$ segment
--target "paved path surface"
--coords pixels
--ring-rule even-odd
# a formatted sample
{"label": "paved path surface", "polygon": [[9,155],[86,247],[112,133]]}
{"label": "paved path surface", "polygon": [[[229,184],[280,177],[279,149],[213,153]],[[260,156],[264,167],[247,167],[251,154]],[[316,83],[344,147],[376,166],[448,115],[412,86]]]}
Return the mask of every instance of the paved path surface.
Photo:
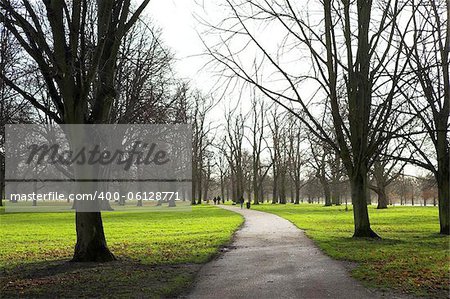
{"label": "paved path surface", "polygon": [[[205,265],[200,271],[197,281],[188,298],[254,298],[258,299],[269,298],[337,298],[355,299],[364,298],[380,298],[380,294],[369,291],[358,282],[350,277],[343,264],[328,257],[320,251],[304,233],[287,220],[272,214],[229,206],[220,207],[240,213],[245,217],[245,223],[242,229],[237,232],[234,241],[229,250],[216,259]],[[395,298],[391,294],[388,298]]]}

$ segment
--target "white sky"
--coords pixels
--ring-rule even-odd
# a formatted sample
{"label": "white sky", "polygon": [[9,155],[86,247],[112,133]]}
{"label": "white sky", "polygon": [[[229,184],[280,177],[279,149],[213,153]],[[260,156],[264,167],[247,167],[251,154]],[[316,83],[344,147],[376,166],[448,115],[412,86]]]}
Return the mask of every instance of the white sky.
{"label": "white sky", "polygon": [[[195,3],[195,0],[151,0],[146,12],[155,22],[157,26],[162,28],[162,32],[163,42],[173,50],[177,61],[175,66],[179,77],[193,81],[193,86],[206,91],[202,85],[197,83],[201,83],[199,76],[201,76],[198,72],[205,62],[205,58],[193,57],[203,53],[204,49],[196,31],[198,29],[198,25],[193,15],[195,9],[202,9],[199,5]],[[205,73],[201,74],[205,77]]]}

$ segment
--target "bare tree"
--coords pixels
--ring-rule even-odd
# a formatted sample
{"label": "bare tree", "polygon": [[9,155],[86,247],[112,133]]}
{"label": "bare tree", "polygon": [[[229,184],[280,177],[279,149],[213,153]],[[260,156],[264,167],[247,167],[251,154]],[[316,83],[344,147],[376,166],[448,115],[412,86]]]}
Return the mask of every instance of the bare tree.
{"label": "bare tree", "polygon": [[332,206],[331,195],[331,181],[329,167],[330,150],[327,145],[322,142],[313,140],[309,135],[309,141],[311,153],[311,156],[309,160],[309,165],[314,169],[316,177],[320,183],[322,187],[325,204],[325,206]]}
{"label": "bare tree", "polygon": [[193,137],[192,144],[193,148],[192,161],[192,204],[201,204],[204,193],[203,189],[205,176],[204,172],[208,171],[207,158],[207,149],[212,145],[212,141],[209,136],[212,130],[211,123],[207,121],[206,116],[213,106],[213,103],[202,95],[199,91],[193,91],[192,96],[193,107],[190,110],[189,119],[193,127]]}
{"label": "bare tree", "polygon": [[292,183],[294,190],[294,204],[300,204],[300,192],[301,188],[306,184],[301,180],[302,168],[304,164],[303,158],[301,150],[301,142],[305,139],[304,132],[302,132],[301,123],[298,123],[294,117],[290,116],[289,119],[288,137],[289,141],[288,148],[289,154],[289,172]]}
{"label": "bare tree", "polygon": [[369,184],[369,188],[377,194],[378,200],[377,209],[385,209],[390,202],[387,190],[388,186],[398,178],[403,172],[404,167],[406,166],[406,162],[402,162],[400,159],[390,158],[393,157],[400,157],[406,148],[406,144],[403,141],[402,143],[394,142],[399,140],[391,140],[386,143],[384,147],[380,152],[378,156],[374,158],[373,166],[370,171],[373,180]]}
{"label": "bare tree", "polygon": [[372,183],[369,187],[377,194],[378,200],[377,209],[386,209],[390,201],[388,197],[387,188],[396,178],[400,175],[404,165],[399,169],[395,169],[397,163],[388,163],[388,161],[376,161],[371,172],[372,172],[375,183],[373,186]]}
{"label": "bare tree", "polygon": [[272,145],[269,149],[270,153],[272,169],[272,177],[273,181],[272,192],[272,204],[278,203],[280,200],[280,190],[279,190],[281,186],[280,182],[281,174],[280,176],[282,166],[281,155],[281,141],[280,143],[281,135],[281,130],[280,126],[279,113],[276,108],[271,113],[271,121],[269,125],[272,141]]}
{"label": "bare tree", "polygon": [[225,192],[228,188],[227,183],[227,177],[229,168],[224,151],[224,143],[221,142],[221,143],[215,146],[219,149],[219,151],[215,156],[215,165],[219,173],[219,181],[220,195],[222,200],[224,200],[228,197]]}
{"label": "bare tree", "polygon": [[139,20],[129,31],[122,41],[119,50],[116,75],[114,81],[117,98],[112,107],[111,118],[110,122],[123,124],[144,123],[171,123],[174,119],[172,113],[181,99],[187,99],[188,87],[186,83],[177,83],[172,73],[173,54],[161,43],[161,30],[155,27],[151,27],[150,23]]}
{"label": "bare tree", "polygon": [[230,111],[225,115],[226,125],[226,137],[223,139],[226,145],[226,155],[230,169],[232,192],[232,197],[233,201],[239,200],[244,194],[244,180],[243,157],[244,122],[243,115],[239,113],[236,115],[232,113],[235,111]]}
{"label": "bare tree", "polygon": [[[24,1],[20,4],[5,0],[0,3],[0,19],[7,29],[36,64],[45,83],[52,102],[52,106],[45,105],[24,87],[18,85],[2,72],[0,76],[5,83],[56,123],[67,124],[104,123],[108,121],[112,105],[115,99],[114,81],[116,70],[116,63],[121,40],[136,21],[150,0],[144,0],[134,12],[130,11],[130,0],[102,1],[92,3],[85,1],[52,1],[48,0],[40,2]],[[108,261],[116,259],[107,246],[100,212],[76,212],[77,241],[72,261]],[[90,44],[89,36],[95,36],[95,44]]]}
{"label": "bare tree", "polygon": [[[450,7],[449,1],[441,1],[429,0],[419,1],[411,0],[409,3],[411,7],[413,21],[410,26],[413,33],[411,44],[403,41],[403,47],[406,54],[412,53],[408,62],[413,76],[405,79],[416,96],[407,96],[406,91],[402,90],[409,101],[410,110],[405,112],[416,114],[422,123],[419,129],[412,132],[405,132],[403,138],[407,139],[415,152],[419,155],[419,158],[404,158],[408,162],[413,163],[432,172],[436,178],[438,190],[440,233],[446,235],[450,234],[450,135],[449,131],[450,99],[449,55],[450,49],[450,25],[449,21]],[[424,132],[431,141],[434,151],[435,159],[430,158],[430,154],[420,146],[425,135],[420,132]]]}
{"label": "bare tree", "polygon": [[262,154],[264,150],[265,138],[265,134],[267,109],[263,106],[265,102],[253,96],[251,110],[251,126],[248,128],[251,135],[248,139],[252,149],[252,179],[253,201],[256,205],[263,201],[263,188],[262,188],[265,177],[270,169],[270,165],[264,166],[262,162]]}
{"label": "bare tree", "polygon": [[344,169],[342,165],[341,160],[338,154],[336,153],[331,153],[331,155],[329,159],[328,160],[330,165],[331,177],[331,198],[332,204],[339,205],[341,205],[341,194],[342,184],[341,179],[343,178],[345,170]]}
{"label": "bare tree", "polygon": [[[284,1],[254,0],[247,1],[227,0],[226,5],[230,10],[231,16],[218,25],[213,25],[213,29],[222,33],[221,41],[227,41],[226,45],[208,46],[208,54],[224,67],[227,78],[234,76],[256,87],[268,97],[296,115],[317,138],[329,144],[340,157],[348,175],[351,184],[354,219],[354,237],[379,237],[371,230],[367,206],[368,182],[367,177],[371,162],[379,147],[391,135],[386,129],[398,106],[395,100],[399,86],[399,79],[404,72],[406,63],[401,58],[401,51],[392,46],[404,38],[403,33],[398,33],[395,24],[403,8],[401,1],[381,1],[374,4],[370,0],[346,1],[336,1],[328,0],[317,2],[315,7],[322,10],[321,14],[302,13],[307,7],[301,7],[300,3],[288,0]],[[262,40],[255,28],[267,27],[272,24],[285,32],[279,42],[282,48],[273,49],[267,42]],[[312,107],[317,107],[320,96],[325,104],[323,113],[331,113],[334,132],[336,138],[332,138],[322,125]],[[294,73],[303,67],[293,68],[292,57],[305,57],[305,53],[309,53],[309,69],[303,73]],[[259,55],[250,67],[242,62],[239,55],[250,47],[257,50]],[[310,98],[302,94],[301,85],[306,81],[318,87],[320,92],[314,93]],[[270,77],[276,79],[277,84],[263,76],[263,66],[269,69]],[[301,108],[302,114],[297,113],[287,101]],[[244,46],[238,48],[230,43],[234,39]],[[300,58],[301,63],[307,62]],[[313,4],[308,2],[308,7]],[[286,57],[283,61],[283,53]]]}
{"label": "bare tree", "polygon": [[[428,173],[427,175],[419,177],[418,179],[420,183],[421,195],[422,195],[423,203],[424,206],[427,206],[427,202],[429,199],[433,199],[435,201],[435,199],[438,195],[435,177],[432,173]],[[433,202],[434,205],[436,205],[435,202]]]}

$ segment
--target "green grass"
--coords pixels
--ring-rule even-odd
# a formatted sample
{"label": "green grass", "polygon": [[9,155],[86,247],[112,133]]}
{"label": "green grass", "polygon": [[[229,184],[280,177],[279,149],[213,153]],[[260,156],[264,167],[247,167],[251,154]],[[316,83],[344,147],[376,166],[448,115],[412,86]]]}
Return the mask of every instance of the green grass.
{"label": "green grass", "polygon": [[[89,297],[101,294],[105,297],[127,296],[131,294],[140,294],[144,297],[176,294],[189,284],[198,268],[195,264],[206,262],[217,253],[220,246],[229,242],[233,233],[243,221],[242,217],[234,213],[209,206],[195,206],[190,210],[147,212],[134,211],[128,212],[113,212],[103,213],[104,228],[109,247],[120,261],[101,265],[97,264],[88,266],[65,263],[71,257],[76,239],[74,220],[74,213],[6,213],[0,215],[0,266],[2,274],[0,278],[2,295],[18,293],[27,296],[43,296],[51,291],[53,295],[78,296],[80,291],[87,292],[80,295]],[[99,282],[87,288],[80,287],[85,282]],[[116,290],[110,285],[123,286]],[[39,272],[38,278],[34,277]]]}
{"label": "green grass", "polygon": [[307,235],[326,253],[336,259],[358,262],[358,266],[352,270],[352,275],[363,282],[368,286],[382,288],[393,288],[403,292],[431,296],[448,296],[450,263],[449,254],[449,237],[439,235],[438,211],[436,207],[390,207],[384,210],[378,210],[373,207],[368,207],[373,230],[381,236],[382,240],[356,239],[351,238],[353,231],[353,214],[351,210],[345,212],[345,207],[325,207],[316,204],[286,205],[279,205],[263,204],[251,208],[276,214],[292,222],[298,227],[305,230]]}

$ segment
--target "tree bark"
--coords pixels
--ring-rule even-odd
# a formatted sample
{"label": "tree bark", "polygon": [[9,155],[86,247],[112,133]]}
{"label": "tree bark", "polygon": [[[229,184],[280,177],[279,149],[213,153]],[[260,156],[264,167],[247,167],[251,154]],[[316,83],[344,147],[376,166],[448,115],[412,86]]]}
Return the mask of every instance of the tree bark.
{"label": "tree bark", "polygon": [[76,221],[77,241],[74,255],[72,259],[73,262],[106,262],[116,260],[115,256],[111,253],[107,246],[103,228],[102,218],[100,212],[76,212]]}
{"label": "tree bark", "polygon": [[326,182],[326,178],[324,182],[324,180],[322,180],[322,184],[324,193],[324,199],[325,203],[324,206],[330,206],[332,205],[331,198],[331,193],[328,182]]}
{"label": "tree bark", "polygon": [[0,206],[3,206],[3,202],[5,182],[5,171],[4,158],[2,154],[0,154]]}
{"label": "tree bark", "polygon": [[172,197],[170,198],[168,203],[168,207],[176,207],[176,202],[174,196],[170,196]]}
{"label": "tree bark", "polygon": [[377,187],[379,188],[375,191],[377,194],[378,198],[378,202],[377,209],[386,209],[388,206],[389,201],[387,196],[386,191],[384,187]]}
{"label": "tree bark", "polygon": [[449,183],[450,179],[449,172],[448,155],[447,158],[447,165],[439,165],[438,173],[437,177],[438,191],[438,200],[439,214],[440,230],[440,234],[446,235],[450,235],[450,208],[449,204],[450,198],[450,185]]}
{"label": "tree bark", "polygon": [[371,229],[370,224],[367,205],[368,186],[367,179],[367,171],[361,167],[350,177],[351,183],[351,193],[353,209],[354,219],[354,233],[353,237],[358,237],[379,238],[379,236]]}
{"label": "tree bark", "polygon": [[258,205],[260,200],[260,196],[258,180],[257,176],[258,174],[258,170],[254,164],[253,167],[253,176],[252,181],[253,193],[254,201],[253,199],[253,204]]}
{"label": "tree bark", "polygon": [[222,172],[221,171],[220,182],[221,198],[223,202],[225,199],[225,187],[224,176]]}
{"label": "tree bark", "polygon": [[331,199],[332,204],[334,204],[338,206],[341,205],[340,198],[340,194],[339,190],[336,190],[337,187],[334,187],[336,188],[332,190]]}
{"label": "tree bark", "polygon": [[295,200],[294,204],[299,204],[300,202],[300,187],[297,183],[296,181],[295,188]]}
{"label": "tree bark", "polygon": [[279,187],[279,203],[282,204],[286,204],[286,184],[285,180],[286,176],[283,168],[283,173],[280,174],[280,179],[278,180],[280,184]]}
{"label": "tree bark", "polygon": [[[273,181],[272,199],[272,204],[276,204],[278,201],[278,189],[277,191],[278,180],[276,176],[274,176]],[[275,172],[275,169],[274,170]]]}

